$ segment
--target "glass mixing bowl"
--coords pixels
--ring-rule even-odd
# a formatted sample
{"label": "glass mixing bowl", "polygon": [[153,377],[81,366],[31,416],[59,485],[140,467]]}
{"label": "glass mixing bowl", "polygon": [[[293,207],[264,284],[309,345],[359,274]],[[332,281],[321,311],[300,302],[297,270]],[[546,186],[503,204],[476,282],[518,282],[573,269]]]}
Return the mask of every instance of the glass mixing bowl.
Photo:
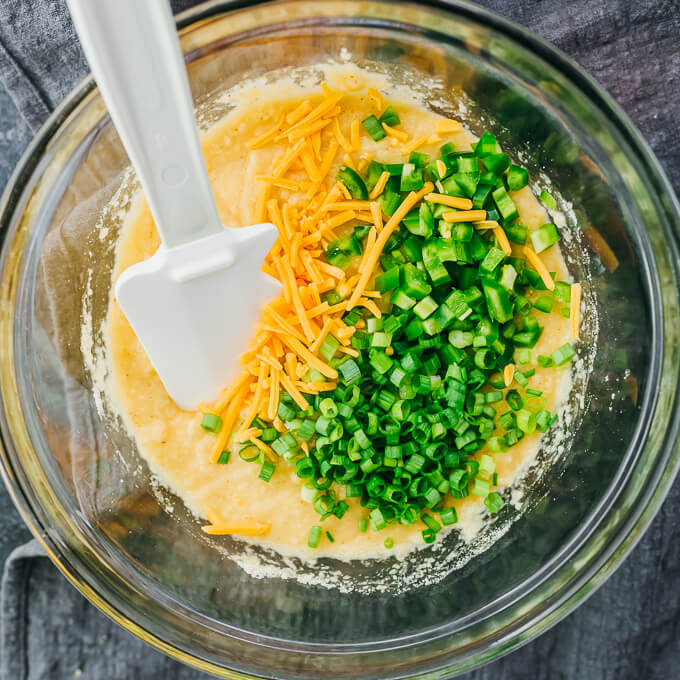
{"label": "glass mixing bowl", "polygon": [[[90,79],[75,90],[43,127],[19,165],[3,197],[0,215],[3,243],[0,277],[0,320],[2,465],[4,479],[23,517],[57,565],[83,594],[121,625],[158,648],[190,664],[225,677],[347,678],[448,677],[513,649],[558,621],[604,581],[634,544],[661,503],[677,469],[679,341],[678,284],[678,204],[657,162],[628,119],[586,74],[550,46],[498,16],[466,3],[320,2],[303,0],[273,3],[210,2],[182,15],[179,24],[193,91],[204,126],[225,112],[217,94],[241,80],[291,66],[307,66],[345,54],[410,84],[437,88],[442,111],[452,102],[465,101],[465,122],[477,133],[488,126],[508,150],[569,203],[561,202],[572,238],[565,248],[570,270],[583,281],[592,301],[589,340],[597,348],[591,377],[572,407],[579,416],[565,451],[549,475],[537,476],[527,488],[529,510],[518,520],[510,504],[498,520],[507,530],[491,549],[419,586],[388,587],[396,569],[389,563],[332,565],[348,584],[385,584],[386,588],[326,588],[279,576],[252,578],[231,559],[243,546],[227,538],[215,549],[177,499],[157,489],[128,436],[101,404],[85,362],[97,344],[97,324],[105,313],[117,220],[110,216],[93,228],[126,173],[127,159]],[[92,323],[94,345],[83,342],[82,323]]]}

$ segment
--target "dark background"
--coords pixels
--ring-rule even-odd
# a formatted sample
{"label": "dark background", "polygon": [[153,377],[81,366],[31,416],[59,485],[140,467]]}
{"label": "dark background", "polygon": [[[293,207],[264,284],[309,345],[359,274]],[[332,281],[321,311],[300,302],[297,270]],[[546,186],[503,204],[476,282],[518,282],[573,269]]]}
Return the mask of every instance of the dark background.
{"label": "dark background", "polygon": [[[575,613],[533,643],[487,667],[464,676],[468,680],[562,679],[599,680],[675,680],[680,675],[680,486],[677,482],[647,533],[616,574]],[[591,73],[625,110],[645,136],[670,177],[677,194],[680,190],[680,0],[486,0],[483,4],[524,25],[555,44]],[[25,655],[20,665],[23,678],[140,678],[196,679],[205,676],[162,657],[106,620],[69,586],[45,558],[34,558],[28,578],[30,601],[25,613],[28,627],[38,638],[25,638],[14,652],[4,640],[3,651]],[[13,168],[43,118],[86,73],[85,63],[73,34],[63,0],[0,0],[0,67],[7,58],[22,62],[20,66],[35,86],[35,105],[26,107],[16,90],[10,94],[0,81],[0,190],[4,187]],[[0,560],[3,565],[12,550],[31,538],[4,489],[0,486]],[[175,0],[172,4],[177,12],[195,4],[189,0]],[[58,45],[57,58],[44,59],[46,48]]]}

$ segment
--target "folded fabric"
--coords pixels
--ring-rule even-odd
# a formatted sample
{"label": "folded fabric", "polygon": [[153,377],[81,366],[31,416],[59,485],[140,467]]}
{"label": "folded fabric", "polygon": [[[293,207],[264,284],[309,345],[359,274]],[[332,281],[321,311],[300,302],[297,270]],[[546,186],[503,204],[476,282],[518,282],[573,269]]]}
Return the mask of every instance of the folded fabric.
{"label": "folded fabric", "polygon": [[[467,680],[553,680],[579,677],[585,680],[661,680],[680,677],[676,664],[680,656],[680,525],[676,519],[680,503],[680,489],[677,485],[639,547],[607,585],[571,617],[533,643],[491,665],[461,677]],[[677,0],[611,0],[602,3],[589,0],[486,0],[484,4],[525,24],[572,55],[608,88],[634,119],[652,145],[678,190],[680,183],[680,46],[680,6]],[[51,564],[38,543],[33,541],[14,550],[4,567],[0,608],[0,680],[62,680],[74,678],[93,680],[129,680],[142,679],[195,680],[208,677],[162,655],[121,629],[88,603]],[[0,4],[0,83],[15,103],[22,125],[36,131],[52,110],[87,73],[87,66],[77,42],[64,0],[3,0]],[[176,13],[197,3],[190,0],[172,1]],[[3,121],[1,133],[21,123]]]}

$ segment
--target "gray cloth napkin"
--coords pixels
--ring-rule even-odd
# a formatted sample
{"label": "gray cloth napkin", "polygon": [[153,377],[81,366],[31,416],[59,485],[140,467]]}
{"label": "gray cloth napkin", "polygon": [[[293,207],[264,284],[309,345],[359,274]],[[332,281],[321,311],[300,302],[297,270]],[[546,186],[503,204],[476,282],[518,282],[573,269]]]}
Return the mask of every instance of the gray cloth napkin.
{"label": "gray cloth napkin", "polygon": [[[467,680],[639,680],[673,680],[680,677],[680,499],[680,487],[677,483],[646,536],[617,573],[579,610],[536,641],[493,664],[463,676]],[[482,3],[529,27],[564,50],[596,77],[633,118],[665,167],[677,192],[680,186],[680,0],[486,0]],[[15,549],[5,563],[0,604],[0,680],[59,680],[78,677],[89,680],[123,680],[148,679],[191,680],[208,677],[153,651],[105,618],[68,584],[34,541]],[[0,5],[0,86],[0,160],[0,188],[5,185],[11,166],[48,114],[88,71],[63,0],[1,0]],[[12,536],[18,537],[15,515],[0,520],[0,557],[8,552],[1,536],[12,521]],[[196,3],[190,0],[175,0],[172,7],[178,12]]]}

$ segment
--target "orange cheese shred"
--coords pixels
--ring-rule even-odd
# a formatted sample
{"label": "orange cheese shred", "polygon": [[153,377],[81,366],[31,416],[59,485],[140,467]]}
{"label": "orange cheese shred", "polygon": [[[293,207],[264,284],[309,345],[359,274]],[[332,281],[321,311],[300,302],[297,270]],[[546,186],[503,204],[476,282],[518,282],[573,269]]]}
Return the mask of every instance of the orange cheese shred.
{"label": "orange cheese shred", "polygon": [[280,328],[273,330],[277,333],[284,331],[289,333],[300,340],[304,340],[303,336],[296,330],[279,314],[270,305],[263,307],[264,314],[270,317]]}
{"label": "orange cheese shred", "polygon": [[390,173],[388,171],[384,171],[379,178],[376,184],[371,191],[369,195],[370,200],[372,201],[379,197],[383,192],[388,181],[390,177]]}
{"label": "orange cheese shred", "polygon": [[212,535],[229,535],[233,534],[240,535],[265,535],[270,529],[272,525],[268,522],[263,522],[257,521],[255,522],[243,522],[223,523],[203,526],[202,531],[207,534]]}
{"label": "orange cheese shred", "polygon": [[312,182],[320,181],[320,170],[315,161],[312,147],[308,145],[301,154],[300,157],[304,168]]}
{"label": "orange cheese shred", "polygon": [[283,189],[287,189],[293,191],[300,191],[300,185],[296,182],[284,179],[271,176],[263,175],[256,175],[256,180],[269,183],[273,185]]}
{"label": "orange cheese shred", "polygon": [[249,148],[256,149],[264,146],[271,141],[273,141],[276,136],[279,132],[284,122],[285,114],[282,114],[274,127],[248,143]]}
{"label": "orange cheese shred", "polygon": [[274,450],[265,443],[256,437],[252,437],[248,440],[253,444],[269,458],[272,462],[276,462],[278,460],[278,456]]}
{"label": "orange cheese shred", "polygon": [[300,121],[312,108],[312,104],[310,99],[306,99],[299,104],[296,108],[286,114],[285,121],[287,124],[291,126]]}
{"label": "orange cheese shred", "polygon": [[[247,372],[243,371],[230,387],[222,392],[223,393],[218,400],[211,406],[199,405],[200,410],[220,415],[228,405],[231,400],[238,391],[250,377]],[[268,333],[265,337],[266,342],[268,339]]]}
{"label": "orange cheese shred", "polygon": [[509,387],[512,383],[514,377],[515,369],[514,364],[507,364],[504,368],[504,373],[503,371],[504,379],[504,383],[506,387]]}
{"label": "orange cheese shred", "polygon": [[478,230],[490,230],[495,229],[500,226],[499,223],[493,220],[487,220],[481,221],[473,223],[474,228]]}
{"label": "orange cheese shred", "polygon": [[333,121],[334,133],[338,143],[343,149],[346,153],[350,153],[352,150],[352,146],[349,140],[345,136],[341,130],[338,118],[335,118]]}
{"label": "orange cheese shred", "polygon": [[260,361],[258,381],[257,382],[255,393],[244,419],[243,424],[244,429],[249,427],[253,419],[257,413],[258,408],[264,387],[264,382],[269,373],[269,366],[264,361]]}
{"label": "orange cheese shred", "polygon": [[382,212],[378,203],[372,201],[370,210],[371,214],[372,222],[378,234],[383,229],[383,223]]}
{"label": "orange cheese shred", "polygon": [[286,354],[285,361],[285,369],[288,375],[291,379],[295,379],[296,377],[297,359],[294,353],[291,352]]}
{"label": "orange cheese shred", "polygon": [[443,213],[443,219],[448,222],[452,223],[467,222],[475,222],[484,221],[486,218],[486,210],[463,210],[461,211],[454,211]]}
{"label": "orange cheese shred", "polygon": [[307,127],[321,118],[327,113],[331,111],[342,97],[344,93],[337,93],[327,98],[319,104],[299,121],[275,137],[273,141],[279,141]]}
{"label": "orange cheese shred", "polygon": [[323,342],[327,336],[331,328],[332,324],[332,319],[327,318],[324,323],[320,333],[317,336],[309,347],[309,350],[314,353],[317,352],[320,346]]}
{"label": "orange cheese shred", "polygon": [[510,243],[504,230],[499,224],[498,226],[494,228],[494,234],[498,242],[501,249],[507,257],[512,255],[512,249]]}
{"label": "orange cheese shred", "polygon": [[313,197],[321,186],[321,182],[325,179],[329,172],[335,158],[339,145],[336,140],[332,140],[321,163],[319,174],[320,178],[317,182],[313,182],[306,194],[306,198],[309,200]]}
{"label": "orange cheese shred", "polygon": [[236,434],[236,440],[239,444],[249,440],[251,436],[252,437],[259,437],[263,433],[263,429],[253,427],[248,429],[242,430]]}
{"label": "orange cheese shred", "polygon": [[251,380],[244,383],[233,398],[226,413],[216,442],[213,447],[211,455],[211,461],[215,464],[229,443],[236,422],[239,416],[242,407],[248,393],[252,377]]}
{"label": "orange cheese shred", "polygon": [[396,139],[402,142],[408,141],[409,135],[405,132],[396,129],[390,126],[385,123],[381,123],[382,126],[387,135]]}
{"label": "orange cheese shred", "polygon": [[458,132],[462,130],[462,124],[456,120],[446,119],[441,119],[436,121],[435,125],[435,129],[438,134],[447,134],[454,133]]}
{"label": "orange cheese shred", "polygon": [[421,146],[427,142],[427,137],[421,136],[410,141],[406,143],[402,146],[402,151],[405,153],[410,153],[414,151]]}
{"label": "orange cheese shred", "polygon": [[366,258],[362,263],[364,267],[361,273],[361,276],[349,300],[348,309],[351,310],[358,302],[362,293],[365,289],[384,247],[388,239],[397,227],[403,218],[420,199],[432,191],[434,185],[430,182],[426,182],[423,189],[418,192],[412,192],[407,196],[387,222],[378,236],[370,251],[366,248]]}
{"label": "orange cheese shred", "polygon": [[324,207],[324,212],[343,210],[370,210],[370,201],[353,199],[346,201],[341,201],[329,204]]}
{"label": "orange cheese shred", "polygon": [[338,372],[323,362],[311,352],[298,340],[294,337],[289,335],[283,334],[281,337],[282,342],[294,352],[305,362],[328,378],[335,379],[338,377]]}
{"label": "orange cheese shred", "polygon": [[361,124],[359,118],[352,121],[350,129],[350,144],[352,151],[358,151],[360,148],[360,126]]}
{"label": "orange cheese shred", "polygon": [[374,88],[370,87],[367,92],[369,96],[374,102],[377,110],[381,112],[384,107],[384,103],[382,95],[379,91]]}
{"label": "orange cheese shred", "polygon": [[302,410],[308,409],[309,404],[292,381],[285,373],[280,376],[281,383],[290,396]]}
{"label": "orange cheese shred", "polygon": [[466,198],[450,196],[444,194],[434,193],[430,193],[424,197],[426,201],[449,206],[461,210],[470,210],[473,205],[472,200]]}
{"label": "orange cheese shred", "polygon": [[360,274],[365,271],[370,255],[374,249],[378,234],[377,225],[374,225],[369,232],[366,241],[364,252],[358,266],[358,270]]}
{"label": "orange cheese shred", "polygon": [[547,289],[551,291],[555,289],[555,284],[546,267],[541,259],[531,247],[525,245],[524,252],[526,257],[534,267],[544,283]]}
{"label": "orange cheese shred", "polygon": [[373,300],[367,299],[362,297],[356,302],[355,306],[362,306],[366,308],[377,318],[381,318],[382,313]]}

